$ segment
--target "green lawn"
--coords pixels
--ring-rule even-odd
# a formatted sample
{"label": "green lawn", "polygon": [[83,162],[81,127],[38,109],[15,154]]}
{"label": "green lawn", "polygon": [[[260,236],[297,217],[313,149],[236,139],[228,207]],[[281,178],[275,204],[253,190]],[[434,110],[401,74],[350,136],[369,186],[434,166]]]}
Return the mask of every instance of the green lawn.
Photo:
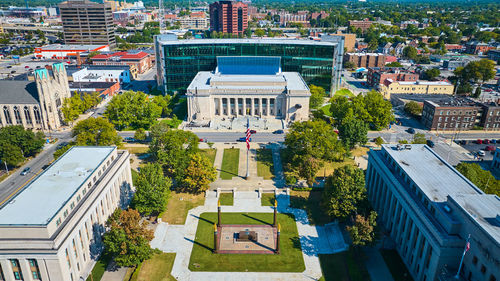
{"label": "green lawn", "polygon": [[215,160],[216,154],[216,149],[200,149],[200,153],[208,158],[212,164],[213,165]]}
{"label": "green lawn", "polygon": [[331,222],[331,219],[325,213],[321,208],[322,190],[302,191],[294,191],[292,190],[290,194],[290,206],[294,208],[304,209],[307,213],[311,224],[316,225],[322,225]]}
{"label": "green lawn", "polygon": [[407,269],[405,264],[404,263],[396,250],[380,250],[380,252],[392,275],[394,280],[397,281],[413,281],[411,275]]}
{"label": "green lawn", "polygon": [[272,150],[270,149],[259,149],[258,148],[256,157],[257,161],[257,173],[259,177],[262,177],[267,180],[273,178],[274,176],[274,165],[272,155]]}
{"label": "green lawn", "polygon": [[341,89],[335,92],[334,96],[343,96],[354,97],[354,94],[349,90],[345,88],[344,88],[342,89]]}
{"label": "green lawn", "polygon": [[351,250],[335,254],[320,254],[319,257],[324,279],[322,280],[329,281],[369,281],[370,277],[368,272],[364,266],[364,263],[360,259],[360,257],[357,257],[354,250],[350,249]]}
{"label": "green lawn", "polygon": [[261,205],[264,206],[274,206],[275,198],[275,194],[273,193],[263,193],[261,199]]}
{"label": "green lawn", "polygon": [[[217,213],[202,213],[200,217],[189,265],[190,271],[206,271],[247,272],[301,272],[305,270],[296,223],[293,215],[289,214],[278,214],[278,221],[281,225],[281,235],[280,242],[281,252],[279,255],[271,254],[213,254],[213,226],[217,219]],[[271,224],[273,220],[273,213],[222,213],[221,219],[223,224]]]}
{"label": "green lawn", "polygon": [[176,253],[158,253],[153,255],[151,259],[144,261],[137,269],[132,276],[131,281],[172,281],[177,280],[170,275],[171,270],[175,259]]}
{"label": "green lawn", "polygon": [[107,255],[101,255],[94,266],[91,273],[87,279],[87,281],[100,281],[111,259],[111,257]]}
{"label": "green lawn", "polygon": [[219,198],[221,205],[225,205],[232,206],[234,203],[234,199],[232,191],[231,193],[221,193]]}
{"label": "green lawn", "polygon": [[223,158],[221,168],[220,178],[224,180],[231,180],[233,176],[234,177],[238,177],[239,158],[240,150],[237,148],[234,148],[230,149],[224,149]]}

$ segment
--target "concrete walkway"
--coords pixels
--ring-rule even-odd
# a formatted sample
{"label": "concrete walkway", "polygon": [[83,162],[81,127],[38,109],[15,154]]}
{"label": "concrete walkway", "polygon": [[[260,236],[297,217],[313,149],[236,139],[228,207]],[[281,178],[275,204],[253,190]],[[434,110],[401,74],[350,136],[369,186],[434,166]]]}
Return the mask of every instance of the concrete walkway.
{"label": "concrete walkway", "polygon": [[372,281],[394,281],[394,280],[381,254],[380,254],[378,246],[374,247],[364,247],[364,251],[367,257],[365,264],[367,271],[368,271]]}
{"label": "concrete walkway", "polygon": [[[169,225],[165,223],[160,223],[155,232],[155,237],[151,242],[151,246],[166,252],[177,252],[171,274],[178,280],[237,280],[241,281],[252,280],[318,280],[322,275],[318,255],[322,246],[331,244],[325,236],[318,236],[317,228],[310,225],[306,212],[300,209],[289,208],[289,196],[283,191],[277,193],[278,209],[279,213],[291,213],[295,215],[306,271],[299,273],[275,272],[191,272],[188,267],[198,222],[199,215],[205,212],[216,212],[217,198],[215,192],[208,193],[204,206],[200,206],[189,211],[185,225]],[[246,192],[236,191],[234,197],[234,206],[222,206],[222,212],[272,212],[272,208],[268,206],[262,206],[258,193],[254,191]],[[334,240],[343,239],[341,235]],[[331,233],[340,233],[339,229]],[[331,248],[332,252],[340,250]],[[332,228],[339,227],[333,224]]]}
{"label": "concrete walkway", "polygon": [[118,267],[113,263],[115,262],[111,262],[108,266],[101,279],[101,281],[123,281],[127,272],[128,268],[126,267]]}

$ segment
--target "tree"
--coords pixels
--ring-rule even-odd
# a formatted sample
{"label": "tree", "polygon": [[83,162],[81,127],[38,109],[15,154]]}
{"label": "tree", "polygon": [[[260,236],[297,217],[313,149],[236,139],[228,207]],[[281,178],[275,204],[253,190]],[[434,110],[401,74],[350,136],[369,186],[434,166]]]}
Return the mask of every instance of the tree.
{"label": "tree", "polygon": [[420,103],[413,101],[409,101],[411,102],[406,103],[404,107],[405,112],[406,112],[414,116],[421,116],[423,109],[423,105],[419,104]]}
{"label": "tree", "polygon": [[191,161],[190,155],[199,151],[198,146],[199,140],[198,136],[193,133],[188,131],[178,130],[168,130],[160,135],[152,134],[152,141],[150,145],[150,151],[154,160],[158,161],[163,167],[167,175],[174,178],[179,183],[183,181],[185,172]]}
{"label": "tree", "polygon": [[457,165],[456,169],[461,173],[484,192],[488,194],[495,194],[500,197],[500,180],[495,179],[495,178],[490,171],[483,170],[479,164],[473,163],[468,163],[462,162]]}
{"label": "tree", "polygon": [[266,34],[264,30],[262,29],[256,29],[254,32],[254,34],[258,37],[262,37]]}
{"label": "tree", "polygon": [[172,110],[170,107],[171,100],[171,96],[167,95],[163,96],[164,95],[158,95],[153,97],[153,103],[154,103],[160,107],[162,111],[161,112],[161,117],[166,117],[171,114]]}
{"label": "tree", "polygon": [[19,147],[9,143],[2,143],[0,146],[0,161],[4,162],[9,166],[13,166],[13,167],[17,166],[25,160],[25,158],[22,151]]}
{"label": "tree", "polygon": [[384,66],[388,67],[402,67],[404,66],[400,63],[396,61],[389,63]]}
{"label": "tree", "polygon": [[366,110],[371,118],[370,119],[370,125],[376,130],[380,130],[388,126],[389,122],[394,120],[394,116],[392,110],[392,106],[390,102],[383,99],[383,95],[376,91],[372,90],[364,96],[364,102],[366,105]]}
{"label": "tree", "polygon": [[[33,131],[25,129],[20,125],[16,125],[14,126],[7,126],[0,129],[0,144],[8,144],[13,146],[19,148],[23,157],[28,157],[36,155],[37,153],[41,151],[45,143],[45,135],[41,132],[34,133]],[[14,151],[12,155],[16,155],[18,153]]]}
{"label": "tree", "polygon": [[147,222],[145,221],[141,222],[141,217],[138,211],[132,209],[126,210],[117,209],[107,221],[105,225],[111,229],[108,232],[104,234],[104,242],[105,252],[113,257],[118,266],[134,266],[151,257],[153,250],[149,245],[149,242],[154,238],[154,232],[146,227]]}
{"label": "tree", "polygon": [[311,92],[310,101],[310,108],[315,109],[316,109],[323,104],[324,99],[325,95],[325,90],[323,87],[312,85],[310,85],[310,94]]}
{"label": "tree", "polygon": [[346,61],[344,64],[344,68],[347,69],[353,69],[357,66],[356,65],[354,62],[350,61]]}
{"label": "tree", "polygon": [[366,218],[361,215],[356,215],[353,225],[346,228],[351,238],[353,245],[358,246],[363,246],[372,244],[375,240],[376,234],[375,230],[377,213],[375,211],[371,211],[369,216]]}
{"label": "tree", "polygon": [[172,184],[171,180],[163,175],[163,171],[161,165],[156,163],[152,164],[148,164],[142,167],[134,183],[137,188],[132,201],[132,206],[138,211],[146,215],[158,214],[164,211],[170,194],[170,188]]}
{"label": "tree", "polygon": [[426,144],[427,140],[426,139],[425,134],[421,133],[416,133],[413,137],[412,145],[413,144]]}
{"label": "tree", "polygon": [[351,150],[357,144],[361,145],[366,143],[368,139],[367,138],[368,126],[361,120],[357,119],[352,116],[348,116],[343,119],[340,126],[338,127],[339,131],[339,136],[344,146]]}
{"label": "tree", "polygon": [[432,68],[424,71],[424,75],[425,79],[432,80],[439,76],[440,74],[440,70],[436,68]]}
{"label": "tree", "polygon": [[199,153],[195,153],[190,155],[190,161],[185,173],[182,185],[188,192],[197,194],[206,190],[209,188],[209,184],[217,179],[217,172],[209,159],[203,156]]}
{"label": "tree", "polygon": [[375,144],[378,146],[381,146],[384,142],[383,138],[379,136],[379,138],[378,136],[375,140]]}
{"label": "tree", "polygon": [[496,71],[495,70],[495,62],[491,60],[487,59],[481,59],[481,60],[474,62],[478,64],[477,65],[478,80],[481,80],[483,84],[484,83],[488,80],[493,79],[495,76]]}
{"label": "tree", "polygon": [[480,86],[478,86],[474,91],[473,97],[475,98],[479,98],[481,95],[482,91]]}
{"label": "tree", "polygon": [[415,47],[409,46],[408,46],[403,49],[403,56],[404,58],[413,60],[417,58],[418,53]]}
{"label": "tree", "polygon": [[147,136],[146,131],[142,128],[140,128],[136,130],[134,134],[134,139],[141,141],[142,141],[146,140]]}
{"label": "tree", "polygon": [[350,165],[346,165],[335,170],[331,176],[327,178],[324,189],[322,205],[325,211],[330,217],[337,218],[341,220],[345,220],[357,210],[358,203],[364,199],[366,191],[365,186],[364,174],[362,170],[354,167]]}
{"label": "tree", "polygon": [[99,146],[120,145],[120,138],[117,133],[113,126],[107,119],[101,118],[88,118],[77,123],[73,129],[72,132],[73,137],[76,137],[76,144],[86,146]]}
{"label": "tree", "polygon": [[122,129],[128,127],[147,129],[156,122],[157,118],[161,116],[163,108],[157,104],[154,99],[149,99],[147,95],[141,92],[128,91],[122,94],[114,96],[112,100],[110,101],[104,114],[115,126],[118,129]]}

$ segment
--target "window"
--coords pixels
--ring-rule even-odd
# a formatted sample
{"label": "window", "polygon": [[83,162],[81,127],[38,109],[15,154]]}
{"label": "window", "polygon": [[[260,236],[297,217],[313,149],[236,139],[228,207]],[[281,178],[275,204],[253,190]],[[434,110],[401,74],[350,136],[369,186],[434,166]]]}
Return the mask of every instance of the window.
{"label": "window", "polygon": [[77,195],[77,198],[76,199],[78,203],[81,199],[81,195]]}
{"label": "window", "polygon": [[61,218],[58,218],[56,222],[56,226],[59,226],[61,223]]}
{"label": "window", "polygon": [[35,120],[36,124],[41,124],[41,114],[39,108],[35,106],[33,109],[35,117]]}
{"label": "window", "polygon": [[13,109],[14,113],[14,116],[16,120],[16,124],[22,124],[22,122],[20,112],[18,107],[16,106],[15,105]]}
{"label": "window", "polygon": [[34,259],[28,259],[28,261],[30,265],[30,270],[32,274],[33,278],[33,279],[37,280],[42,278],[40,278],[40,273],[38,265],[36,260]]}
{"label": "window", "polygon": [[65,250],[65,251],[67,263],[68,263],[69,268],[71,268],[71,264],[70,259],[68,252],[68,249]]}
{"label": "window", "polygon": [[25,106],[24,109],[24,113],[27,125],[28,124],[32,124],[32,120],[29,110],[27,106]]}
{"label": "window", "polygon": [[64,218],[66,218],[68,214],[68,212],[67,208],[64,212]]}
{"label": "window", "polygon": [[12,124],[12,121],[11,116],[9,110],[7,106],[4,106],[3,109],[4,116],[7,124]]}
{"label": "window", "polygon": [[19,265],[19,261],[16,259],[12,259],[10,260],[12,267],[12,271],[14,275],[15,280],[23,280],[23,278],[20,266]]}
{"label": "window", "polygon": [[70,206],[71,210],[72,209],[75,207],[75,203],[73,201]]}

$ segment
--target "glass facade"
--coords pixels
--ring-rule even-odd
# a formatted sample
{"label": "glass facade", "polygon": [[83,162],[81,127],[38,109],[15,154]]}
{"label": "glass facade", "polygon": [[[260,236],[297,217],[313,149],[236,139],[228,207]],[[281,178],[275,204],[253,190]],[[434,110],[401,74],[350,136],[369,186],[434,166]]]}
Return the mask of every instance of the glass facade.
{"label": "glass facade", "polygon": [[337,44],[315,44],[308,41],[302,44],[296,42],[290,43],[285,40],[281,42],[266,43],[265,40],[243,40],[239,42],[235,40],[230,41],[222,40],[209,40],[210,42],[197,43],[195,39],[193,43],[177,41],[168,41],[162,42],[158,40],[156,44],[157,51],[163,51],[161,55],[157,53],[157,67],[159,83],[163,85],[167,93],[179,92],[184,93],[194,77],[200,71],[213,71],[217,67],[217,56],[272,56],[281,58],[281,69],[285,72],[299,72],[308,85],[312,84],[324,87],[329,92],[331,88],[335,54]]}

